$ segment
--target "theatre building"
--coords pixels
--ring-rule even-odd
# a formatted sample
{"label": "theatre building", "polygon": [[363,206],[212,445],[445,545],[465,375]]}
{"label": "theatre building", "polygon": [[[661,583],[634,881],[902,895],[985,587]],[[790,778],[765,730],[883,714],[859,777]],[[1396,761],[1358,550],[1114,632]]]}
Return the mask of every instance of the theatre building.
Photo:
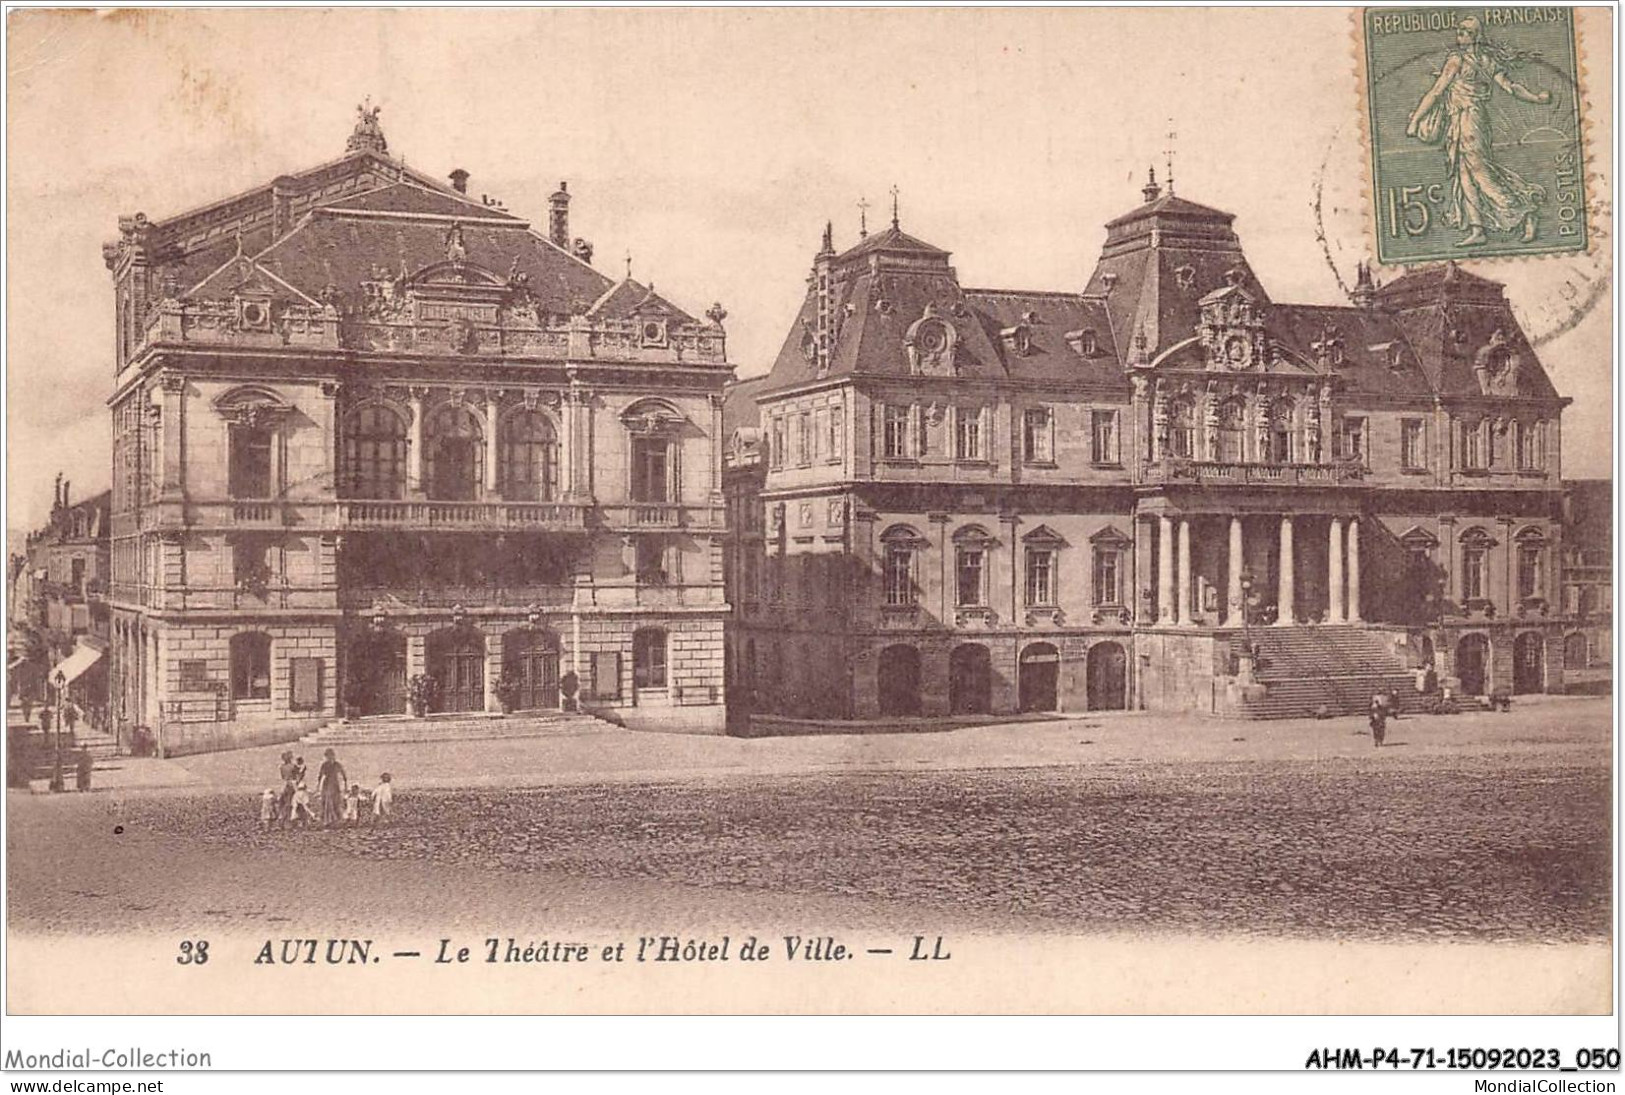
{"label": "theatre building", "polygon": [[1246,259],[1231,215],[1165,192],[1151,180],[1138,207],[1109,223],[1096,269],[1079,289],[1064,292],[962,288],[948,252],[891,226],[838,253],[829,232],[813,262],[807,295],[767,379],[735,387],[728,476],[734,513],[761,512],[732,538],[735,695],[762,717],[854,719],[1128,708],[1263,717],[1363,709],[1375,689],[1413,691],[1422,667],[1469,695],[1559,690],[1564,679],[1559,398],[1496,283],[1444,264],[1377,282],[1363,267],[1343,306],[1277,303]]}
{"label": "theatre building", "polygon": [[582,707],[628,725],[714,731],[723,728],[722,389],[729,376],[720,306],[697,318],[629,276],[616,281],[593,268],[590,244],[570,234],[570,193],[564,183],[548,198],[545,231],[488,198],[470,197],[467,171],[437,182],[390,156],[376,110],[363,110],[341,158],[173,218],[121,217],[119,239],[104,248],[115,291],[117,376],[109,403],[114,427],[111,566],[113,707],[116,717],[151,728],[169,752],[288,739],[337,716],[400,715],[416,691],[438,712],[558,709],[574,687]]}

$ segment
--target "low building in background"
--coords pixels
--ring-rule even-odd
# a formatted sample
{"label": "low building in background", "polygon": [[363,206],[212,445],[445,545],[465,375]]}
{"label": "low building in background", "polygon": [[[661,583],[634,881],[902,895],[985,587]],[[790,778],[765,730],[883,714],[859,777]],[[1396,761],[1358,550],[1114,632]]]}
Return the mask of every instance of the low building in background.
{"label": "low building in background", "polygon": [[62,670],[70,698],[82,707],[100,712],[108,701],[107,650],[110,626],[108,595],[110,560],[110,492],[105,491],[77,503],[70,501],[71,484],[57,476],[49,524],[27,536],[24,555],[12,560],[12,671],[16,680],[11,692],[37,701],[47,698],[46,686],[55,687],[57,670]]}
{"label": "low building in background", "polygon": [[1612,690],[1612,538],[1613,481],[1609,480],[1571,480],[1564,483],[1565,531],[1562,571],[1564,615],[1572,622],[1564,634],[1564,690],[1574,692],[1607,692]]}

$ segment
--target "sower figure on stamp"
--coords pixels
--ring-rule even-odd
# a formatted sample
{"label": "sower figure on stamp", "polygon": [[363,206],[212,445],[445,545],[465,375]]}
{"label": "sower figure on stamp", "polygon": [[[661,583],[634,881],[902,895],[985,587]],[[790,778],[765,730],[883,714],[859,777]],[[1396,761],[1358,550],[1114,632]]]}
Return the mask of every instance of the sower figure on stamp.
{"label": "sower figure on stamp", "polygon": [[1496,85],[1522,102],[1541,105],[1552,102],[1551,91],[1533,92],[1512,80],[1506,70],[1528,56],[1484,39],[1478,17],[1463,17],[1457,29],[1457,49],[1450,53],[1433,87],[1424,95],[1408,121],[1406,133],[1430,144],[1443,143],[1450,169],[1450,205],[1444,218],[1450,226],[1469,230],[1457,245],[1465,248],[1485,244],[1487,227],[1510,233],[1521,228],[1523,242],[1534,242],[1537,228],[1537,209],[1546,197],[1544,187],[1528,182],[1495,159],[1490,105]]}

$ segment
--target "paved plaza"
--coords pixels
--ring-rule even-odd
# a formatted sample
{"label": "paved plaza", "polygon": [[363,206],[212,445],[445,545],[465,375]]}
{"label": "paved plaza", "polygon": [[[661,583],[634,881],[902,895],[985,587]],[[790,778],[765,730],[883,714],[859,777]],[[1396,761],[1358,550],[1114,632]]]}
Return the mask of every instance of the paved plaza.
{"label": "paved plaza", "polygon": [[1610,700],[1546,698],[1501,714],[1405,718],[1391,726],[1388,746],[1374,749],[1360,722],[1229,723],[1118,716],[962,729],[936,734],[744,740],[609,731],[558,739],[348,748],[339,753],[353,776],[370,782],[385,767],[397,777],[399,817],[388,828],[259,833],[253,792],[270,784],[276,748],[166,761],[127,761],[90,795],[9,794],[12,923],[29,931],[112,933],[208,924],[243,931],[537,923],[637,927],[653,915],[695,926],[814,917],[843,925],[901,929],[921,922],[972,930],[1082,934],[1136,932],[1375,940],[1596,941],[1609,934]]}

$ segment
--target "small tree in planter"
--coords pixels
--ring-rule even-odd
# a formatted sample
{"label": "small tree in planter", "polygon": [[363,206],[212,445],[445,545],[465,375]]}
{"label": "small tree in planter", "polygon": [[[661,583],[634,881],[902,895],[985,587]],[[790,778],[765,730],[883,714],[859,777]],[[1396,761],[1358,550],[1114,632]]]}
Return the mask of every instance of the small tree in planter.
{"label": "small tree in planter", "polygon": [[507,715],[513,711],[519,699],[523,682],[521,676],[512,668],[504,668],[495,686],[494,691],[502,712]]}
{"label": "small tree in planter", "polygon": [[438,683],[435,678],[427,674],[415,674],[407,681],[407,698],[413,714],[418,717],[425,716],[434,702],[438,689]]}

